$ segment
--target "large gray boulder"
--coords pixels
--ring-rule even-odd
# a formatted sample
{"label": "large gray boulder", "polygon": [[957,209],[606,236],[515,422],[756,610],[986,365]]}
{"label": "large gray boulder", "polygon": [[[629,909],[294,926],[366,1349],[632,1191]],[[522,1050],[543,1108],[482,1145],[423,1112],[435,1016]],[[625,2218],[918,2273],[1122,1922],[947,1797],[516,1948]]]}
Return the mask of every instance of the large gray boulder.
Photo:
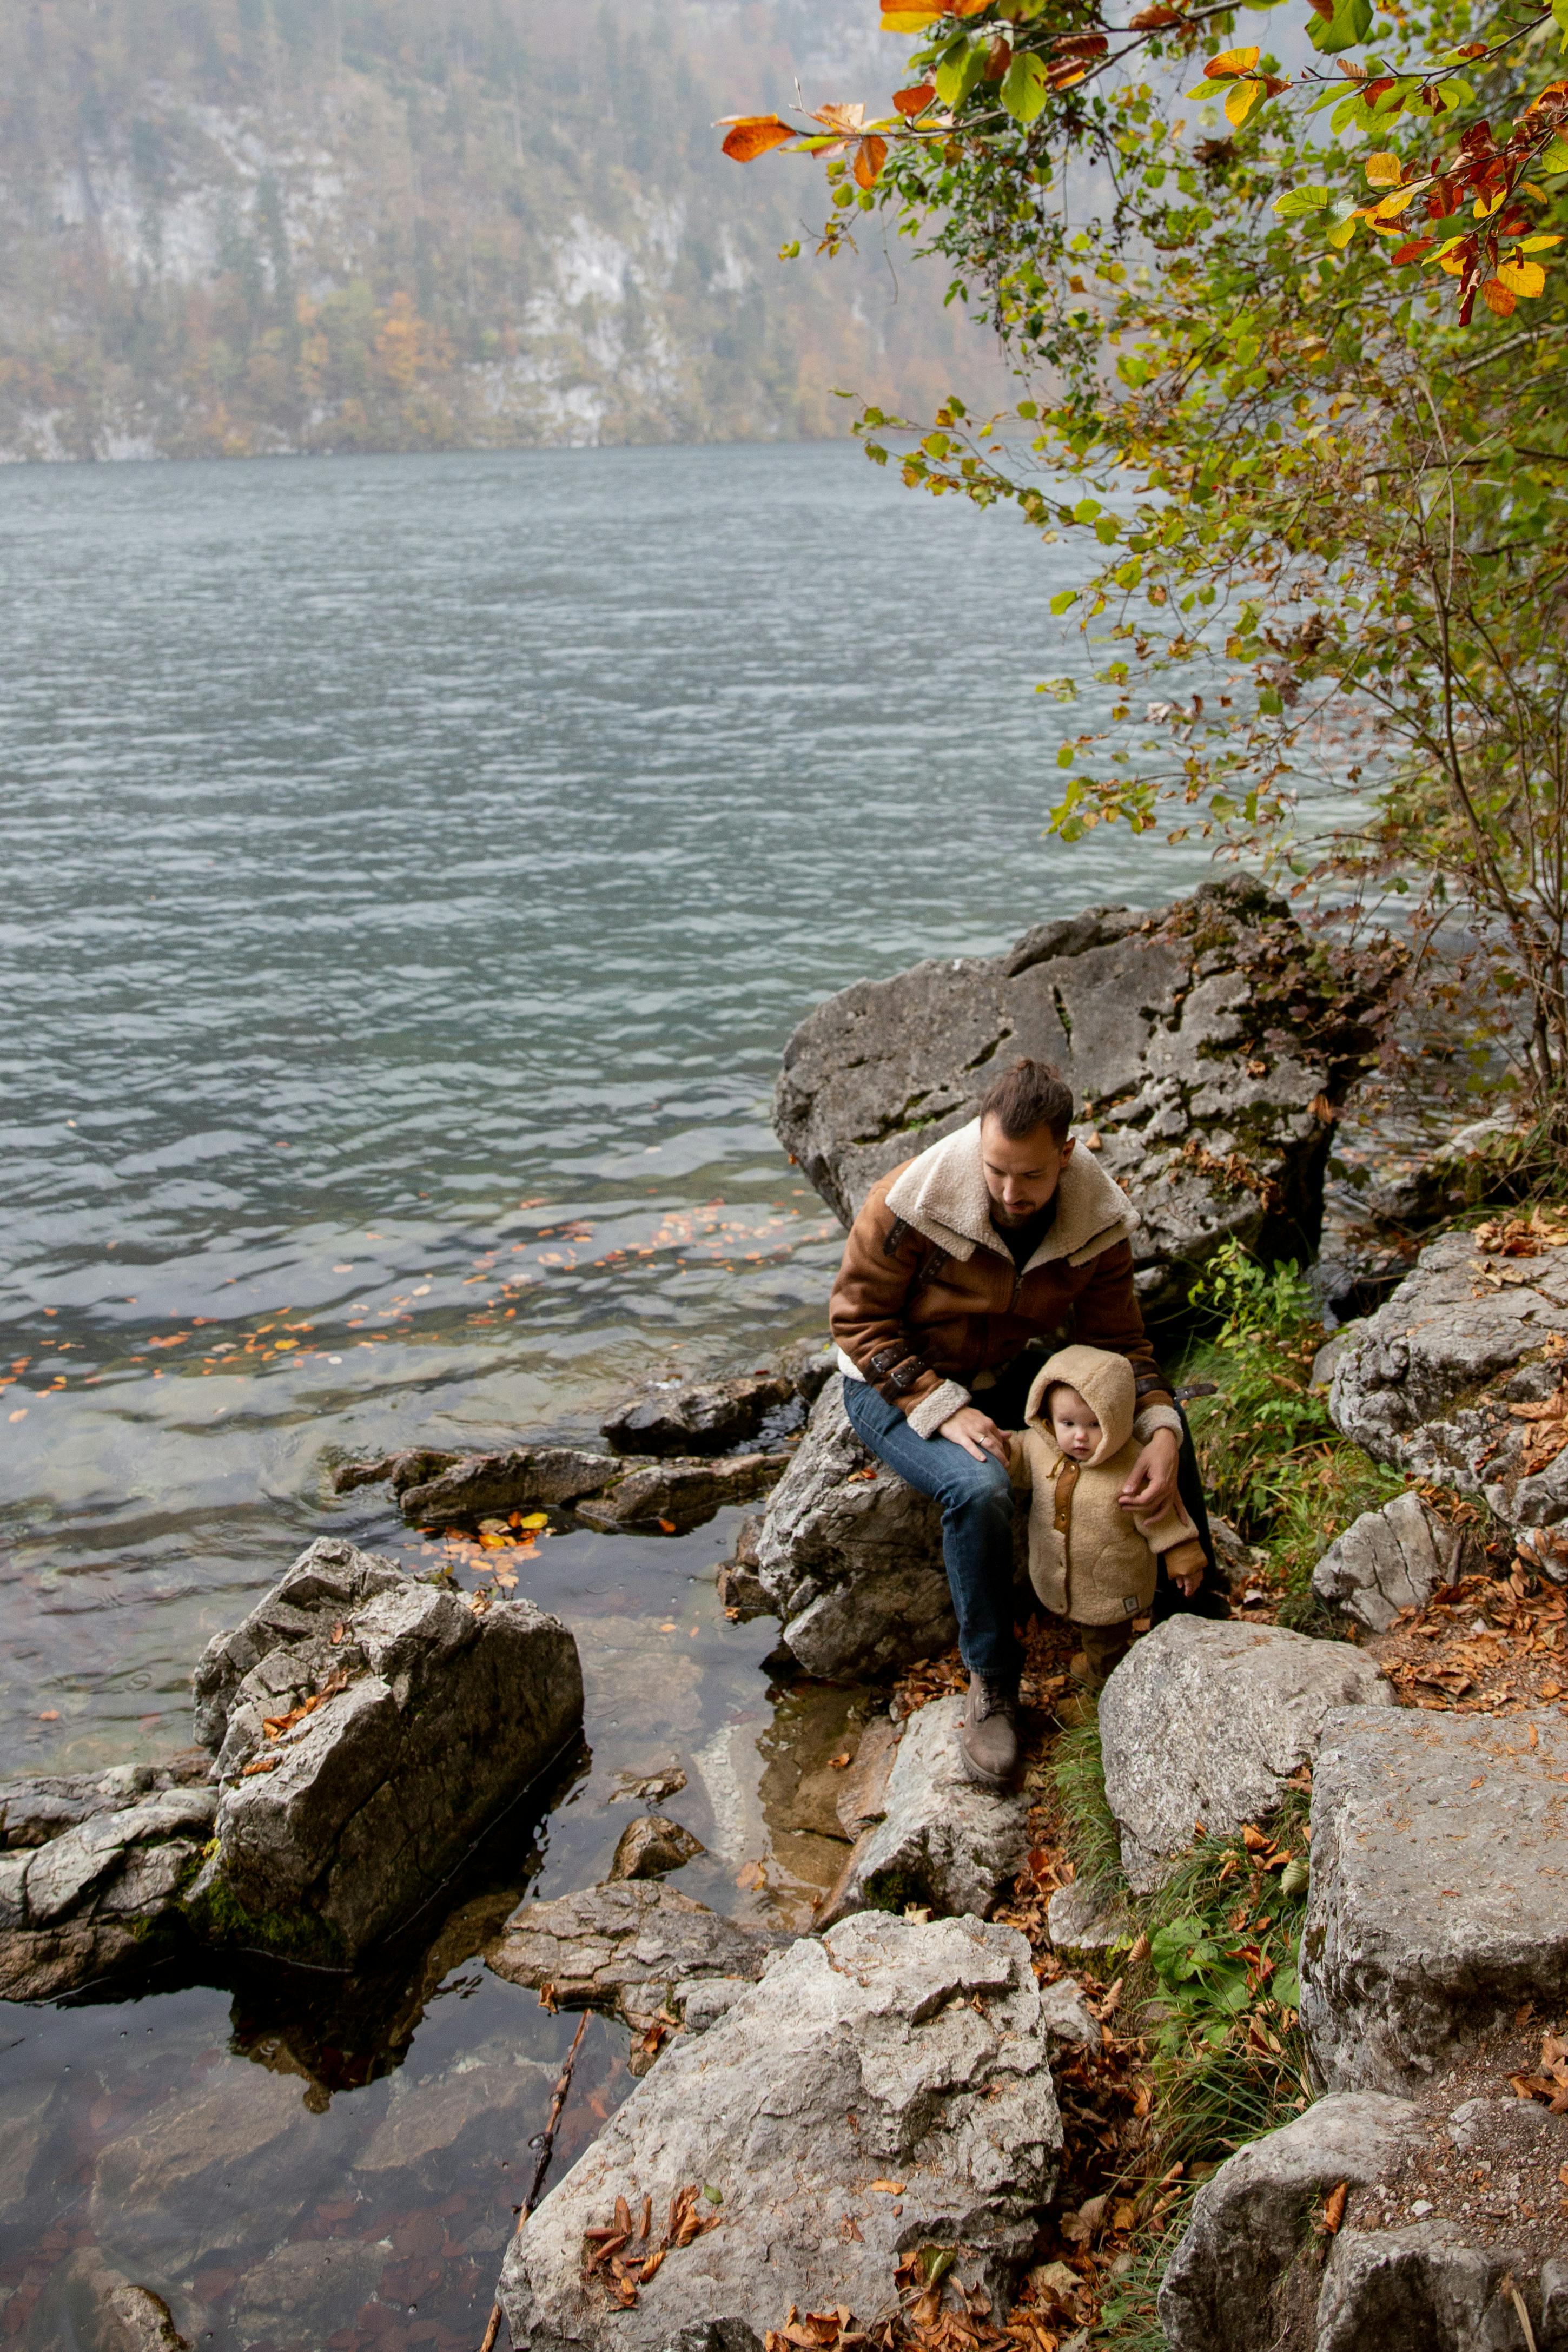
{"label": "large gray boulder", "polygon": [[1313,1569],[1312,1591],[1325,1604],[1338,1608],[1374,1633],[1385,1633],[1406,1609],[1420,1609],[1437,1590],[1458,1578],[1465,1547],[1462,1535],[1410,1488],[1377,1510],[1363,1513],[1329,1547]]}
{"label": "large gray boulder", "polygon": [[958,1739],[965,1702],[956,1696],[921,1707],[907,1722],[894,1754],[883,1799],[883,1817],[860,1836],[833,1903],[835,1916],[867,1908],[901,1911],[907,1904],[928,1907],[941,1914],[988,1916],[1002,1890],[1021,1866],[1028,1850],[1028,1800],[1022,1793],[998,1793],[978,1787],[966,1775]]}
{"label": "large gray boulder", "polygon": [[[1361,1324],[1334,1367],[1328,1408],[1336,1426],[1379,1460],[1479,1497],[1511,1529],[1554,1529],[1568,1513],[1568,1433],[1563,1419],[1563,1349],[1568,1340],[1568,1249],[1542,1235],[1530,1255],[1490,1253],[1470,1233],[1451,1232],[1432,1242],[1386,1303]],[[1561,1581],[1568,1572],[1568,1546],[1541,1545],[1541,1565]]]}
{"label": "large gray boulder", "polygon": [[788,1938],[774,1931],[746,1927],[656,1880],[616,1880],[547,1901],[523,1903],[485,1955],[495,1974],[538,1991],[547,1988],[559,2008],[596,2008],[621,2016],[637,2035],[644,2034],[676,2000],[678,1987],[710,1978],[757,1979],[766,1961]]}
{"label": "large gray boulder", "polygon": [[1568,1848],[1568,1724],[1555,1709],[1490,1718],[1435,1711],[1365,1709],[1334,1717],[1326,1728],[1314,1771],[1311,1891],[1301,1946],[1301,2018],[1319,2073],[1330,2088],[1407,2091],[1527,2000],[1553,2016],[1568,1996],[1568,1911],[1563,1869]]}
{"label": "large gray boulder", "polygon": [[1124,1869],[1134,1891],[1148,1892],[1160,1883],[1174,1857],[1193,1844],[1199,1822],[1211,1836],[1225,1836],[1260,1820],[1281,1802],[1287,1782],[1315,1755],[1327,1717],[1338,1707],[1394,1707],[1396,1696],[1375,1665],[1349,1644],[1315,1640],[1282,1628],[1177,1615],[1137,1643],[1107,1683],[1098,1708],[1106,1798],[1119,1825]]}
{"label": "large gray boulder", "polygon": [[525,1601],[493,1601],[479,1609],[346,1543],[327,1538],[311,1546],[236,1631],[212,1642],[196,1673],[197,1734],[217,1755],[216,1849],[191,1889],[187,1905],[199,1928],[314,1957],[352,1958],[434,1893],[498,1812],[544,1770],[580,1727],[583,1683],[575,1643],[565,1626]]}
{"label": "large gray boulder", "polygon": [[207,1783],[207,1759],[185,1757],[170,1767],[116,1767],[99,1774],[19,1779],[0,1785],[0,1997],[21,2000],[53,1999],[152,1957],[179,1923],[182,1892],[194,1875],[212,1830],[218,1796]]}
{"label": "large gray boulder", "polygon": [[1151,1307],[1178,1307],[1205,1261],[1228,1236],[1267,1252],[1278,1235],[1299,1251],[1319,1233],[1330,1111],[1354,1079],[1369,1040],[1364,976],[1332,970],[1281,902],[1253,883],[1232,878],[1152,915],[1110,907],[1034,927],[1003,956],[931,961],[884,982],[862,981],[816,1008],[789,1040],[774,1102],[775,1129],[819,1191],[846,1224],[878,1178],[972,1118],[988,1083],[1018,1054],[1059,1063],[1103,1139],[1103,1166],[1130,1194],[1143,1220],[1133,1240],[1140,1291]]}
{"label": "large gray boulder", "polygon": [[783,1625],[782,1641],[806,1673],[828,1679],[870,1678],[919,1658],[941,1654],[956,1642],[957,1629],[941,1557],[940,1507],[875,1460],[860,1443],[843,1409],[841,1376],[835,1374],[821,1391],[800,1445],[771,1496],[756,1541],[757,1577]]}
{"label": "large gray boulder", "polygon": [[[929,2243],[956,2251],[958,2278],[986,2286],[1000,2308],[1056,2182],[1062,2136],[1028,1946],[1017,1931],[968,1919],[919,1924],[868,1913],[792,1945],[697,2038],[676,2042],[512,2242],[500,2291],[513,2341],[536,2352],[662,2352],[674,2341],[742,2346],[781,2325],[791,2303],[803,2311],[848,2306],[868,2329],[898,2311],[897,2267],[906,2249]],[[584,2272],[588,2232],[612,2228],[618,2198],[635,2218],[652,2199],[652,2233],[621,2247],[624,2303],[601,2268]],[[647,2266],[684,2190],[707,2227]]]}
{"label": "large gray boulder", "polygon": [[1419,2131],[1419,2113],[1407,2100],[1362,2094],[1321,2100],[1287,2126],[1242,2147],[1198,2190],[1186,2231],[1166,2266],[1158,2298],[1159,2319],[1172,2352],[1316,2352],[1315,2313],[1322,2283],[1322,2246],[1312,2240],[1310,2222],[1339,2183],[1358,2187],[1389,2180]]}

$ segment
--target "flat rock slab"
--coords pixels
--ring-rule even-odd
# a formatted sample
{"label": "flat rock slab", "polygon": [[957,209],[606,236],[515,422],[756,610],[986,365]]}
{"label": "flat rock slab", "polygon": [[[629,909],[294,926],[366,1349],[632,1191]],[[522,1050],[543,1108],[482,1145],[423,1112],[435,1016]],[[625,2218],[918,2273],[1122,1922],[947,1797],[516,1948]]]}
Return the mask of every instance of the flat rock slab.
{"label": "flat rock slab", "polygon": [[1568,1724],[1555,1709],[1490,1719],[1433,1711],[1368,1709],[1333,1718],[1325,1730],[1314,1771],[1311,1891],[1301,1947],[1301,2018],[1318,2069],[1330,2088],[1406,2091],[1526,2001],[1552,2015],[1568,1998]]}
{"label": "flat rock slab", "polygon": [[757,1572],[761,1588],[782,1622],[782,1641],[806,1673],[827,1679],[871,1678],[920,1657],[940,1654],[956,1640],[956,1624],[942,1560],[939,1507],[875,1460],[856,1437],[843,1408],[841,1376],[835,1373],[817,1398],[804,1438],[771,1497],[757,1539]]}
{"label": "flat rock slab", "polygon": [[681,1867],[706,1851],[700,1841],[680,1824],[663,1815],[645,1815],[629,1823],[618,1841],[608,1874],[612,1882],[654,1878]]}
{"label": "flat rock slab", "polygon": [[797,1401],[797,1381],[785,1372],[764,1370],[712,1381],[687,1382],[673,1381],[649,1383],[611,1413],[601,1424],[601,1433],[618,1454],[658,1456],[720,1454],[757,1438],[768,1419]]}
{"label": "flat rock slab", "polygon": [[628,1465],[615,1455],[570,1447],[525,1447],[449,1459],[426,1481],[392,1482],[403,1514],[411,1523],[434,1528],[473,1524],[483,1517],[507,1514],[513,1510],[562,1507],[598,1494],[625,1475]]}
{"label": "flat rock slab", "polygon": [[1458,1580],[1466,1546],[1462,1535],[1411,1489],[1375,1511],[1364,1512],[1330,1546],[1312,1570],[1312,1591],[1327,1606],[1337,1607],[1374,1633],[1385,1633],[1406,1609],[1419,1609],[1441,1587]]}
{"label": "flat rock slab", "polygon": [[311,1546],[237,1631],[211,1643],[196,1674],[198,1732],[217,1752],[216,1849],[186,1899],[199,1929],[322,1958],[352,1958],[436,1890],[496,1815],[545,1769],[581,1724],[582,1682],[576,1645],[566,1627],[524,1601],[494,1601],[481,1615],[456,1598],[345,1543],[326,1539]]}
{"label": "flat rock slab", "polygon": [[987,1084],[1019,1054],[1059,1064],[1103,1140],[1103,1166],[1130,1194],[1143,1220],[1132,1241],[1141,1294],[1151,1307],[1178,1306],[1204,1262],[1228,1236],[1266,1247],[1274,1228],[1318,1232],[1329,1128],[1322,1114],[1347,1087],[1368,1042],[1362,981],[1308,970],[1309,942],[1284,904],[1254,884],[1228,879],[1152,916],[1113,907],[1034,927],[1003,957],[930,961],[883,982],[861,982],[817,1007],[787,1043],[773,1118],[779,1139],[846,1225],[879,1177],[974,1118]]}
{"label": "flat rock slab", "polygon": [[1279,1804],[1289,1780],[1315,1755],[1327,1716],[1343,1707],[1393,1708],[1396,1696],[1373,1664],[1348,1643],[1321,1641],[1275,1626],[1210,1622],[1177,1615],[1138,1642],[1106,1684],[1098,1710],[1107,1801],[1120,1828],[1123,1867],[1135,1892],[1150,1892],[1200,1832],[1223,1837],[1260,1820]]}
{"label": "flat rock slab", "polygon": [[754,1500],[777,1486],[793,1458],[783,1452],[662,1461],[631,1465],[619,1464],[617,1479],[593,1498],[578,1505],[578,1516],[594,1527],[608,1530],[663,1526],[664,1531],[685,1532],[713,1517],[719,1509]]}
{"label": "flat rock slab", "polygon": [[[1568,1514],[1568,1453],[1558,1415],[1527,1411],[1553,1404],[1563,1391],[1568,1328],[1568,1246],[1542,1245],[1534,1256],[1493,1255],[1480,1247],[1472,1234],[1455,1232],[1433,1241],[1386,1303],[1360,1325],[1334,1367],[1328,1407],[1337,1427],[1377,1459],[1480,1497],[1499,1519],[1514,1530],[1554,1528]],[[1542,1552],[1542,1565],[1561,1581],[1568,1572],[1568,1546]]]}
{"label": "flat rock slab", "polygon": [[[863,1914],[815,1938],[797,1940],[698,2038],[675,2043],[511,2243],[500,2291],[513,2341],[538,2352],[662,2352],[673,2342],[742,2344],[784,2324],[788,2312],[849,2307],[865,2327],[897,2311],[896,2267],[906,2247],[931,2242],[958,2248],[957,2276],[987,2286],[998,2308],[1027,2254],[1059,2172],[1061,2126],[1028,1947],[1017,1931],[970,1920],[922,1924]],[[636,2213],[652,2198],[655,2241],[674,2199],[695,2185],[708,2230],[671,2252],[625,2308],[583,2267],[588,2231],[612,2224],[618,2196]]]}
{"label": "flat rock slab", "polygon": [[559,2007],[597,2007],[621,2016],[641,2034],[672,2004],[681,1983],[708,1977],[758,1979],[768,1956],[789,1939],[777,1933],[742,1927],[656,1880],[621,1880],[544,1902],[525,1902],[485,1955],[494,1973],[538,1991],[548,1985]]}
{"label": "flat rock slab", "polygon": [[987,1917],[998,1896],[1021,1866],[1028,1849],[1028,1800],[1020,1793],[997,1793],[977,1786],[966,1775],[958,1739],[966,1702],[954,1696],[924,1706],[906,1722],[885,1783],[883,1818],[860,1838],[831,1906],[834,1917],[862,1909],[898,1911],[912,1904],[944,1915]]}

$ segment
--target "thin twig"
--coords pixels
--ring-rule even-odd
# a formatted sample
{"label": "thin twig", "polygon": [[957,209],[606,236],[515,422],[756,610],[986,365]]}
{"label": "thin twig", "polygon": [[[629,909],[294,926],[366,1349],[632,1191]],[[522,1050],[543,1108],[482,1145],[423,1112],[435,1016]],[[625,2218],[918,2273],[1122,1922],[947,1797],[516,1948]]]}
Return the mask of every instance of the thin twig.
{"label": "thin twig", "polygon": [[[538,2202],[553,2155],[555,2137],[570,2087],[575,2063],[591,2012],[584,2011],[553,2092],[538,2165],[527,2197],[518,2210],[515,2234],[519,2233]],[[503,2316],[499,2299],[493,2305],[479,2352],[493,2352]]]}

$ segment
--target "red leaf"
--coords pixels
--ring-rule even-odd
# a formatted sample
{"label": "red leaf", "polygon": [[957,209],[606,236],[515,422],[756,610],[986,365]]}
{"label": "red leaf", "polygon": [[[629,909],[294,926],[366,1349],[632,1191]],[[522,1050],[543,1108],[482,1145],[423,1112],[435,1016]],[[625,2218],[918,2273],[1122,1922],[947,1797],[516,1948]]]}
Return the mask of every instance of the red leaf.
{"label": "red leaf", "polygon": [[723,143],[723,153],[742,163],[755,160],[776,147],[792,140],[798,134],[776,115],[741,119],[728,133]]}
{"label": "red leaf", "polygon": [[1393,256],[1393,266],[1403,267],[1417,260],[1434,247],[1437,240],[1423,236],[1411,241],[1400,247]]}
{"label": "red leaf", "polygon": [[856,148],[853,165],[853,177],[862,188],[870,188],[874,184],[885,163],[888,151],[886,142],[879,136],[873,135],[862,139]]}
{"label": "red leaf", "polygon": [[896,110],[906,118],[913,118],[922,112],[936,99],[935,84],[923,83],[894,93],[893,102]]}

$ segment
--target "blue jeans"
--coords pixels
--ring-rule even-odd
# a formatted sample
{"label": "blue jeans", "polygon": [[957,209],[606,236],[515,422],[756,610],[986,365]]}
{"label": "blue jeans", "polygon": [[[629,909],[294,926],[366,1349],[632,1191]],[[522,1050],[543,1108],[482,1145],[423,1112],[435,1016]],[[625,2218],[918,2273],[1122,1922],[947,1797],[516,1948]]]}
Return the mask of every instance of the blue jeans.
{"label": "blue jeans", "polygon": [[990,1455],[978,1462],[949,1439],[917,1435],[900,1409],[887,1403],[869,1382],[843,1379],[844,1405],[852,1427],[866,1447],[909,1485],[942,1504],[944,1559],[958,1625],[960,1654],[969,1672],[1009,1683],[1017,1681],[1022,1653],[1014,1631],[1013,1568],[1013,1491],[1008,1471]]}

